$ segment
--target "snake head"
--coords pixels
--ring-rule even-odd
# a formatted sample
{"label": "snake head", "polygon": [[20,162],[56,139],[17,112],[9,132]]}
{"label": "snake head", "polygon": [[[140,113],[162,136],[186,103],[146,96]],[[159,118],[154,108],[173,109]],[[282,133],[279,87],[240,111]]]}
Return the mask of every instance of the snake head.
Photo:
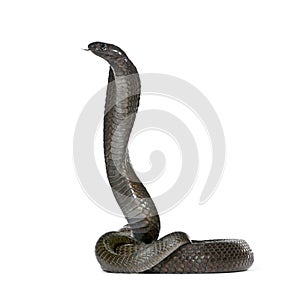
{"label": "snake head", "polygon": [[108,61],[111,61],[119,58],[123,58],[127,56],[126,55],[125,52],[118,47],[112,44],[105,43],[101,42],[93,42],[88,45],[88,50],[92,52],[98,56],[103,58]]}

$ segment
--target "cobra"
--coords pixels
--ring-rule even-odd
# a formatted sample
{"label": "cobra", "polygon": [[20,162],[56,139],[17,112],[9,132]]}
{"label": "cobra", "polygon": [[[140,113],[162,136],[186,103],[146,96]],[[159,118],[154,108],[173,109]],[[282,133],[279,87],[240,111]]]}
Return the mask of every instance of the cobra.
{"label": "cobra", "polygon": [[94,42],[88,45],[88,50],[107,61],[110,65],[105,105],[104,128],[104,150],[106,170],[110,186],[116,200],[128,222],[121,230],[106,233],[100,237],[95,246],[95,251],[97,259],[104,271],[111,272],[136,273],[204,273],[245,271],[253,264],[254,258],[253,253],[249,246],[244,240],[236,239],[223,239],[198,241],[190,240],[184,232],[173,232],[158,240],[160,228],[160,219],[154,203],[145,187],[135,172],[130,161],[128,146],[129,137],[135,120],[139,105],[141,86],[139,75],[135,66],[123,50],[112,44],[100,42]]}

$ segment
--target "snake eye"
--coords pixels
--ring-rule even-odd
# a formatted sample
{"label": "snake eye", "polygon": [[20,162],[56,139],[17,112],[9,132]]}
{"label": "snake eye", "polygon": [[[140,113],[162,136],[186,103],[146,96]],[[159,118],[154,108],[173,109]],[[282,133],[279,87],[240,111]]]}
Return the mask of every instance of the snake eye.
{"label": "snake eye", "polygon": [[103,43],[101,43],[100,46],[101,50],[105,51],[106,49],[107,51],[107,44]]}

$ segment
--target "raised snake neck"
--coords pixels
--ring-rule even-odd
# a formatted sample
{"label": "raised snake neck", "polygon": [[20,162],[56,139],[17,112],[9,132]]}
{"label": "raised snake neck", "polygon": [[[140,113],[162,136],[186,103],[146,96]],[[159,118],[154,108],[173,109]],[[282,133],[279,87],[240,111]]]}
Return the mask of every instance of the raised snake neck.
{"label": "raised snake neck", "polygon": [[88,45],[88,50],[108,61],[110,65],[105,109],[104,126],[104,151],[107,176],[114,195],[128,223],[122,230],[104,234],[96,244],[96,256],[103,270],[111,272],[128,272],[178,273],[228,272],[246,270],[253,264],[253,254],[247,243],[242,240],[226,240],[190,241],[186,234],[182,232],[175,232],[157,240],[160,229],[160,222],[157,210],[148,192],[135,173],[130,162],[127,146],[138,108],[140,95],[140,79],[136,68],[127,56],[124,51],[115,45],[99,42],[95,42]]}

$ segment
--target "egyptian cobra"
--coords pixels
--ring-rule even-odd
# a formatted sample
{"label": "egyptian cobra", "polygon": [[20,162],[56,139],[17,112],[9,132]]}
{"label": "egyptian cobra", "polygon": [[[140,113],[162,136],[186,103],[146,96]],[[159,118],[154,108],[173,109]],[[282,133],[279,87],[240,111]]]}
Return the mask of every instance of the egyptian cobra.
{"label": "egyptian cobra", "polygon": [[160,228],[160,219],[155,205],[145,187],[136,174],[130,161],[128,149],[128,142],[138,109],[140,96],[141,84],[137,69],[122,49],[114,45],[101,42],[94,42],[88,45],[88,50],[107,61],[110,66],[106,96],[104,123],[104,150],[106,170],[110,186],[116,200],[128,222],[121,230],[109,232],[100,237],[95,246],[95,251],[97,259],[104,271],[111,272],[136,273],[209,273],[242,271],[246,270],[252,265],[254,258],[252,251],[249,246],[244,240],[236,239],[224,239],[197,241],[189,239],[186,233],[180,232],[173,232],[158,240]]}

